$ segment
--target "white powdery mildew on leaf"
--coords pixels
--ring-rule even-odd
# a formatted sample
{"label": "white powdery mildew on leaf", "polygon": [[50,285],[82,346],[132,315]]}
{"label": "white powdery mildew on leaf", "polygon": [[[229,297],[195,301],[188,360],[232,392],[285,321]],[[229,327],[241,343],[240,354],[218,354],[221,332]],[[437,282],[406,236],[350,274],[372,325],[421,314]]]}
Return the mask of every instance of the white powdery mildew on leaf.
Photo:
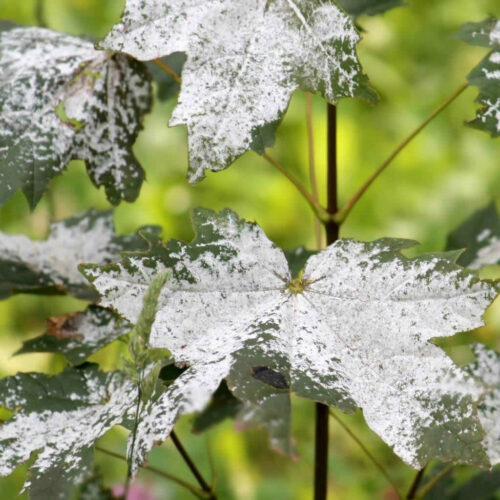
{"label": "white powdery mildew on leaf", "polygon": [[99,212],[91,210],[81,215],[51,224],[49,238],[44,241],[33,241],[23,235],[8,235],[0,232],[0,288],[4,289],[5,294],[18,290],[27,292],[47,288],[53,288],[80,296],[88,294],[88,283],[78,270],[78,265],[87,262],[107,263],[117,259],[120,252],[130,239],[130,237],[117,237],[114,231],[112,212]]}
{"label": "white powdery mildew on leaf", "polygon": [[463,26],[459,34],[462,39],[468,43],[475,45],[479,45],[493,49],[468,76],[469,83],[478,87],[480,91],[477,101],[481,106],[475,119],[468,123],[472,126],[487,131],[494,137],[500,136],[500,21],[494,18],[490,18],[478,23],[470,23]]}
{"label": "white powdery mildew on leaf", "polygon": [[194,182],[203,178],[205,170],[222,170],[240,155],[251,148],[259,152],[271,142],[272,130],[285,112],[292,94],[298,88],[319,92],[332,103],[345,96],[362,96],[373,99],[373,93],[368,89],[356,56],[355,47],[360,38],[348,16],[329,0],[156,0],[149,2],[128,0],[121,23],[115,26],[102,44],[105,48],[126,52],[141,60],[148,60],[179,52],[188,54],[182,73],[182,86],[177,106],[170,121],[171,125],[186,124],[189,131],[190,181]]}
{"label": "white powdery mildew on leaf", "polygon": [[499,416],[500,410],[500,355],[494,351],[489,349],[483,345],[477,344],[472,347],[477,359],[476,362],[468,367],[471,373],[479,379],[484,387],[483,396],[479,406],[479,417],[486,434],[484,441],[484,445],[492,467],[500,462],[500,420]]}
{"label": "white powdery mildew on leaf", "polygon": [[[487,461],[479,443],[482,437],[475,406],[479,391],[473,379],[452,363],[442,350],[430,343],[430,339],[472,329],[482,325],[482,314],[497,293],[495,286],[478,281],[472,273],[456,266],[446,256],[432,255],[411,259],[401,256],[400,251],[414,243],[400,240],[379,240],[369,244],[342,239],[309,259],[302,277],[292,281],[284,254],[269,241],[258,226],[241,221],[230,210],[218,214],[200,210],[194,218],[198,237],[189,245],[173,242],[144,256],[126,260],[121,264],[100,269],[90,268],[87,274],[106,302],[132,322],[137,319],[137,304],[153,275],[168,266],[173,274],[162,291],[150,341],[152,347],[168,348],[178,364],[191,367],[174,384],[139,432],[141,461],[154,442],[166,438],[177,415],[202,407],[211,391],[225,378],[237,397],[258,406],[266,401],[256,401],[252,393],[255,386],[255,368],[265,367],[270,374],[266,386],[273,385],[277,391],[288,388],[301,396],[349,411],[361,406],[368,424],[408,463],[419,468],[431,458],[453,459],[470,463]],[[273,444],[287,450],[286,437]],[[281,415],[281,426],[287,425],[289,415]],[[184,383],[195,390],[184,391]],[[274,421],[274,432],[280,432]]]}
{"label": "white powdery mildew on leaf", "polygon": [[500,262],[500,238],[493,234],[490,229],[486,229],[477,236],[477,241],[481,246],[477,251],[476,258],[470,263],[469,267],[473,269],[479,269],[482,267],[496,264]]}
{"label": "white powdery mildew on leaf", "polygon": [[95,50],[91,42],[40,28],[15,28],[0,33],[0,185],[0,202],[4,202],[18,189],[22,189],[32,207],[36,205],[52,178],[63,170],[71,159],[85,160],[91,180],[98,186],[104,185],[109,199],[115,205],[124,199],[132,202],[137,196],[144,174],[131,150],[131,146],[141,127],[141,117],[149,110],[151,98],[150,82],[143,65],[124,56]]}
{"label": "white powdery mildew on leaf", "polygon": [[[22,409],[0,427],[0,476],[6,476],[22,463],[29,459],[31,453],[35,451],[39,452],[31,470],[32,476],[26,487],[40,480],[46,475],[58,471],[62,476],[76,484],[89,473],[88,465],[83,458],[93,446],[95,441],[114,425],[121,423],[132,406],[136,395],[136,388],[131,382],[127,382],[119,373],[107,374],[104,382],[102,377],[87,377],[85,396],[80,393],[58,395],[66,406],[70,400],[75,402],[73,409],[43,409],[44,402],[40,402],[41,410],[22,411]],[[27,401],[15,400],[14,393],[6,402],[23,406]]]}

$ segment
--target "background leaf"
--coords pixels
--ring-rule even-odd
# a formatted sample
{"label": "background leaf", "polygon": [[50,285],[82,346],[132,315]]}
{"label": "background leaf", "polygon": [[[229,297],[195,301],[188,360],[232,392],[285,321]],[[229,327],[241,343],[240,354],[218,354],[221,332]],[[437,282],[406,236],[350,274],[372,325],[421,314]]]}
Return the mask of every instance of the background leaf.
{"label": "background leaf", "polygon": [[467,76],[468,83],[479,88],[480,92],[477,101],[481,106],[477,113],[476,118],[468,123],[472,127],[486,131],[493,137],[498,137],[500,133],[500,21],[495,18],[489,18],[479,23],[469,23],[463,26],[457,35],[470,45],[478,45],[494,49]]}
{"label": "background leaf", "polygon": [[461,265],[475,269],[490,265],[500,264],[500,218],[494,202],[493,202],[485,208],[478,211],[465,221],[448,236],[447,245],[447,249],[465,249],[457,261]]}
{"label": "background leaf", "polygon": [[54,176],[60,174],[72,159],[85,159],[89,176],[97,187],[104,186],[109,200],[116,205],[122,200],[132,201],[137,198],[144,176],[144,172],[130,149],[142,125],[142,116],[150,110],[151,96],[149,76],[143,65],[125,56],[95,50],[91,42],[40,28],[19,28],[0,32],[0,203],[4,203],[20,188],[33,209],[36,205]]}
{"label": "background leaf", "polygon": [[[117,236],[114,231],[112,212],[101,212],[90,210],[85,213],[65,220],[52,223],[48,239],[44,241],[34,241],[22,235],[8,235],[0,232],[0,298],[5,298],[14,293],[70,294],[80,298],[93,300],[97,297],[78,270],[78,265],[85,262],[111,262],[119,258],[121,251],[147,249],[147,243],[138,233],[128,236]],[[142,230],[153,233],[159,229],[151,226]]]}

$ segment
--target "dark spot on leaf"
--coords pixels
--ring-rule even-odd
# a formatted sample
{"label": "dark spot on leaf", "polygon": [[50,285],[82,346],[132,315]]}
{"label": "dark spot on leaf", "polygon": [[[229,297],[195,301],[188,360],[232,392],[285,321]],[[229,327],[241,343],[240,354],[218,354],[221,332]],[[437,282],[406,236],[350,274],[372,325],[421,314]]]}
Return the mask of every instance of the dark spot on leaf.
{"label": "dark spot on leaf", "polygon": [[280,373],[267,367],[263,366],[258,366],[256,367],[252,367],[252,376],[256,379],[273,387],[277,389],[288,389],[289,385],[287,381],[284,376]]}

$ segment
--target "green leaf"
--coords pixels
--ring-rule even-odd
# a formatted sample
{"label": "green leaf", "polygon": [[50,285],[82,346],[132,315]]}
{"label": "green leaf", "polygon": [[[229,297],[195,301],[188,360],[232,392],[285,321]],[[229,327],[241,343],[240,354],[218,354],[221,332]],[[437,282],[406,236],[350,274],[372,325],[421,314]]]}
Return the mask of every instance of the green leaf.
{"label": "green leaf", "polygon": [[491,265],[500,264],[500,217],[493,201],[490,205],[474,214],[457,228],[448,236],[447,245],[447,250],[458,249],[465,249],[458,260],[458,264],[474,269],[478,269],[485,266]]}
{"label": "green leaf", "polygon": [[[160,100],[165,101],[177,95],[180,89],[180,84],[156,64],[153,62],[148,62],[147,66],[157,86],[157,95]],[[171,68],[177,75],[181,75],[183,66],[187,57],[182,53],[178,52],[179,53],[174,53],[169,56],[161,58],[161,61]]]}
{"label": "green leaf", "polygon": [[[34,241],[22,235],[8,235],[0,232],[0,298],[5,298],[14,293],[70,294],[80,298],[92,300],[96,298],[95,293],[78,270],[77,266],[84,262],[108,263],[118,259],[121,251],[147,249],[147,242],[137,233],[130,236],[117,236],[114,231],[112,212],[100,212],[91,210],[83,214],[51,224],[49,239],[42,241]],[[158,228],[148,227],[142,229],[147,232],[157,232]]]}
{"label": "green leaf", "polygon": [[489,18],[481,22],[464,24],[458,33],[459,37],[467,43],[494,49],[468,74],[468,81],[471,85],[479,87],[480,92],[477,101],[480,105],[476,118],[468,123],[472,127],[486,131],[493,137],[498,137],[500,133],[500,22],[495,18]]}
{"label": "green leaf", "polygon": [[6,201],[20,188],[33,209],[37,204],[53,177],[61,173],[72,159],[85,160],[91,181],[97,186],[104,186],[109,201],[116,206],[121,200],[134,201],[137,197],[145,174],[132,151],[132,146],[140,130],[143,115],[148,112],[151,104],[150,80],[145,65],[123,55],[94,50],[92,42],[41,28],[18,28],[0,32],[0,204]]}
{"label": "green leaf", "polygon": [[[138,424],[137,463],[141,463],[156,441],[164,440],[179,415],[202,410],[225,378],[233,394],[244,403],[245,421],[266,423],[274,446],[290,452],[290,415],[289,392],[349,411],[361,406],[367,423],[411,466],[420,467],[432,458],[484,464],[488,461],[480,443],[484,433],[478,424],[477,403],[482,388],[429,340],[482,326],[482,313],[495,297],[499,287],[477,279],[474,273],[456,266],[450,254],[431,254],[409,260],[400,253],[414,242],[384,239],[369,243],[342,239],[308,259],[303,275],[293,280],[284,253],[273,245],[258,226],[239,219],[228,209],[219,214],[199,208],[193,216],[197,236],[190,245],[173,240],[163,245],[157,240],[148,253],[131,255],[114,266],[83,266],[83,271],[101,294],[103,305],[112,306],[133,323],[139,316],[141,299],[155,275],[170,268],[172,275],[159,297],[158,309],[150,340],[151,347],[169,349],[177,365],[188,367],[170,386]],[[253,376],[267,368],[266,384]]]}
{"label": "green leaf", "polygon": [[380,14],[390,9],[405,5],[404,0],[338,0],[338,3],[352,16],[356,18],[362,15],[373,15]]}
{"label": "green leaf", "polygon": [[468,371],[474,376],[478,378],[483,388],[482,396],[479,407],[479,416],[481,424],[486,433],[484,441],[484,446],[491,464],[495,465],[500,463],[500,355],[494,351],[481,344],[476,344],[472,346],[473,351],[476,356],[476,362],[467,367]]}
{"label": "green leaf", "polygon": [[121,318],[111,310],[94,305],[90,305],[85,311],[51,318],[47,322],[47,331],[44,335],[25,341],[20,350],[15,354],[22,354],[40,352],[50,352],[63,354],[70,363],[74,365],[80,364],[98,350],[129,332],[133,326],[127,321]]}
{"label": "green leaf", "polygon": [[7,408],[18,411],[0,427],[0,476],[6,476],[28,459],[33,452],[37,452],[36,459],[30,469],[30,478],[27,484],[30,490],[30,498],[44,500],[48,498],[66,500],[75,487],[91,474],[90,462],[92,458],[94,442],[114,425],[122,423],[135,400],[135,387],[118,372],[110,373],[100,372],[96,365],[87,364],[77,368],[70,368],[55,376],[33,373],[25,373],[0,380],[0,400]]}
{"label": "green leaf", "polygon": [[[457,467],[440,479],[423,498],[427,500],[493,500],[497,499],[500,492],[500,468],[496,468],[490,471],[476,473],[464,481],[463,476],[463,472]],[[432,470],[426,477],[422,485],[422,488],[438,474],[447,465],[439,465]]]}
{"label": "green leaf", "polygon": [[293,92],[299,88],[318,93],[333,104],[343,97],[360,97],[373,102],[377,97],[370,88],[356,56],[356,45],[360,39],[351,19],[330,0],[208,0],[202,3],[183,0],[159,0],[152,3],[128,0],[121,22],[116,25],[101,44],[103,48],[124,52],[140,60],[150,60],[181,52],[185,53],[187,58],[183,68],[182,86],[177,106],[170,121],[171,125],[186,124],[189,136],[189,181],[196,182],[203,178],[206,170],[218,171],[227,167],[239,156],[251,148],[260,153],[274,142],[274,131],[286,110]]}
{"label": "green leaf", "polygon": [[223,381],[213,395],[211,401],[205,409],[196,416],[193,423],[193,432],[197,433],[201,433],[218,424],[227,418],[235,418],[237,415],[243,408],[242,402],[235,398],[227,386],[226,382]]}

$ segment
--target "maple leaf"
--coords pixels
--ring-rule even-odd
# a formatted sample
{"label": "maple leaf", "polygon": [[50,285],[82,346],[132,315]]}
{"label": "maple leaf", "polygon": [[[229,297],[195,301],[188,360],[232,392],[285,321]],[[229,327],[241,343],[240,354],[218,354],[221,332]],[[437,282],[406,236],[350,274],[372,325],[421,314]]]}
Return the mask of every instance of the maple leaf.
{"label": "maple leaf", "polygon": [[26,340],[16,354],[22,354],[40,352],[51,352],[63,354],[70,363],[74,365],[80,364],[91,355],[113,341],[129,332],[132,327],[129,322],[119,317],[111,310],[95,305],[90,305],[85,311],[51,318],[47,322],[47,332],[41,336]]}
{"label": "maple leaf", "polygon": [[491,265],[500,264],[500,219],[494,201],[490,205],[474,214],[457,228],[448,236],[447,245],[447,249],[465,249],[464,253],[459,257],[458,263],[473,269],[478,269],[485,266]]}
{"label": "maple leaf", "polygon": [[30,491],[30,498],[44,500],[48,498],[65,500],[70,497],[75,485],[86,479],[91,472],[90,466],[95,441],[114,425],[124,423],[136,397],[136,386],[117,372],[103,373],[98,370],[96,365],[87,364],[77,368],[69,368],[59,375],[51,376],[38,373],[25,373],[0,380],[0,400],[3,406],[12,410],[18,410],[13,417],[0,426],[0,476],[7,476],[18,466],[29,459],[32,452],[39,452],[30,470],[31,474],[26,486]]}
{"label": "maple leaf", "polygon": [[490,18],[478,23],[468,23],[462,26],[458,34],[461,39],[472,45],[477,45],[494,49],[469,73],[467,79],[470,84],[478,87],[480,91],[477,101],[481,106],[477,113],[476,118],[468,123],[472,127],[480,129],[490,133],[492,137],[498,137],[500,133],[500,21],[495,18]]}
{"label": "maple leaf", "polygon": [[404,0],[338,0],[338,3],[352,16],[356,18],[362,15],[374,15],[382,13],[393,8],[405,5]]}
{"label": "maple leaf", "polygon": [[[143,238],[137,234],[129,236],[117,236],[114,231],[112,211],[102,212],[91,210],[80,215],[50,224],[50,237],[44,241],[34,241],[22,235],[10,235],[0,232],[0,298],[8,297],[12,293],[67,293],[83,299],[96,299],[95,292],[78,270],[77,265],[86,262],[108,263],[118,259],[121,251],[128,250],[145,250],[147,247]],[[150,232],[158,231],[158,228],[150,226],[141,229]]]}
{"label": "maple leaf", "polygon": [[369,88],[354,50],[360,38],[351,19],[330,0],[210,0],[206,1],[170,0],[143,1],[127,0],[121,23],[116,25],[101,44],[103,48],[124,52],[140,60],[149,60],[180,52],[187,55],[182,74],[182,85],[177,106],[170,121],[171,125],[186,124],[188,129],[190,164],[188,178],[192,182],[202,179],[206,170],[221,171],[247,150],[252,149],[260,153],[274,142],[274,132],[286,109],[293,92],[299,88],[320,93],[330,102],[334,103],[343,97],[357,96],[373,101],[376,94]]}
{"label": "maple leaf", "polygon": [[474,273],[454,265],[455,254],[431,254],[409,260],[399,252],[415,243],[405,240],[384,239],[369,243],[342,239],[307,260],[304,273],[293,279],[284,253],[273,245],[257,225],[241,220],[228,209],[219,214],[199,208],[193,217],[197,236],[190,245],[174,240],[165,245],[151,236],[149,253],[128,255],[121,263],[108,266],[82,266],[82,270],[102,296],[102,304],[112,307],[134,324],[140,313],[140,301],[153,278],[169,268],[171,276],[158,299],[158,309],[149,341],[152,347],[169,349],[178,366],[186,367],[157,401],[146,409],[137,431],[135,466],[141,463],[154,443],[165,439],[179,415],[201,410],[224,377],[236,397],[246,403],[246,416],[254,422],[267,422],[273,446],[289,452],[289,392],[349,411],[361,406],[368,425],[380,435],[406,463],[419,468],[431,458],[477,463],[488,462],[480,443],[483,433],[477,421],[478,385],[436,346],[428,342],[433,338],[447,336],[483,325],[481,315],[497,293],[498,286],[477,280]]}
{"label": "maple leaf", "polygon": [[483,391],[481,401],[479,407],[479,416],[481,424],[486,433],[483,443],[491,464],[493,466],[500,463],[500,421],[499,417],[500,399],[500,355],[494,351],[481,344],[476,344],[471,346],[473,351],[477,358],[475,363],[470,364],[467,368],[470,373],[479,379],[483,387]]}
{"label": "maple leaf", "polygon": [[22,189],[32,209],[36,206],[52,178],[62,172],[72,159],[85,160],[91,181],[97,186],[104,186],[109,201],[116,205],[122,200],[133,201],[137,197],[145,174],[131,150],[140,128],[143,115],[148,112],[151,104],[150,78],[143,64],[123,55],[95,50],[92,43],[86,40],[40,28],[11,27],[0,31],[0,203],[4,203],[17,189]]}

